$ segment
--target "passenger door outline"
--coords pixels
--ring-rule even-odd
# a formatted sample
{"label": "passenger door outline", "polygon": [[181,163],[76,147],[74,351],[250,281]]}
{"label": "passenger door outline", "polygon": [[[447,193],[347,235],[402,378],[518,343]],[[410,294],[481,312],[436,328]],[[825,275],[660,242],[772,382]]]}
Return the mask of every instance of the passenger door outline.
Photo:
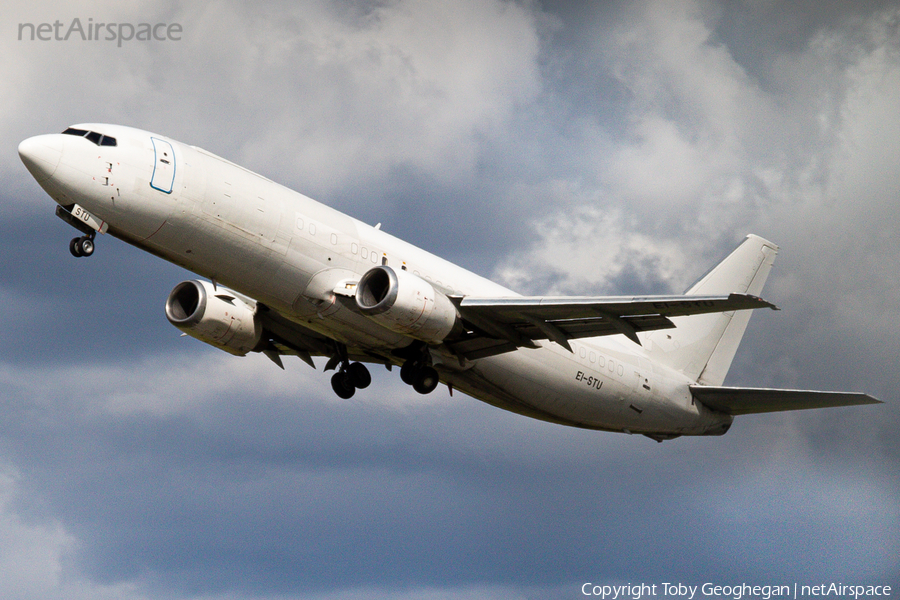
{"label": "passenger door outline", "polygon": [[154,168],[150,183],[152,188],[167,194],[172,194],[176,166],[173,147],[169,142],[155,137],[151,137],[154,149]]}

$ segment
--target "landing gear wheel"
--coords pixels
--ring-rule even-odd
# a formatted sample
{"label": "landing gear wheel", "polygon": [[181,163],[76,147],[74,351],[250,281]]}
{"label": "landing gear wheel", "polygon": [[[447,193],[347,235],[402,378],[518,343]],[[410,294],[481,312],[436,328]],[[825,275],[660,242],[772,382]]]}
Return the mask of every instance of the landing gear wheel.
{"label": "landing gear wheel", "polygon": [[79,242],[79,249],[82,256],[87,257],[92,255],[94,251],[94,244],[93,240],[88,237],[82,237]]}
{"label": "landing gear wheel", "polygon": [[70,253],[77,258],[82,256],[80,248],[80,242],[81,238],[73,238],[70,243],[69,246]]}
{"label": "landing gear wheel", "polygon": [[95,246],[93,240],[88,236],[84,236],[82,237],[72,239],[69,245],[70,253],[76,257],[85,257],[90,256],[93,254]]}
{"label": "landing gear wheel", "polygon": [[332,387],[335,393],[342,399],[350,399],[354,394],[356,389],[352,383],[349,373],[345,371],[339,371],[332,376],[331,381]]}
{"label": "landing gear wheel", "polygon": [[401,380],[408,385],[413,385],[416,380],[416,376],[420,369],[420,365],[416,362],[412,360],[407,360],[402,364],[400,371]]}
{"label": "landing gear wheel", "polygon": [[412,385],[415,390],[421,394],[428,394],[435,390],[439,383],[439,376],[436,370],[432,367],[422,367],[416,374],[416,378]]}
{"label": "landing gear wheel", "polygon": [[359,362],[355,362],[349,365],[346,372],[352,385],[358,389],[363,389],[367,387],[371,384],[371,375],[365,365]]}

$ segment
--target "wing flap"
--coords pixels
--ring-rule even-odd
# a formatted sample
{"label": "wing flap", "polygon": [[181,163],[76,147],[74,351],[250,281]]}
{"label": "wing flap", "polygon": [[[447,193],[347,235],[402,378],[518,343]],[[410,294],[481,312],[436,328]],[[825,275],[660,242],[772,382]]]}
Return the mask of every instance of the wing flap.
{"label": "wing flap", "polygon": [[[544,321],[565,334],[567,338],[574,339],[607,335],[622,333],[621,329],[614,324],[614,319],[596,317],[594,318],[586,318]],[[673,328],[674,324],[667,318],[656,315],[641,315],[637,316],[622,317],[621,320],[636,331],[644,331]],[[516,330],[532,340],[549,338],[548,334],[538,326],[530,324],[515,324]]]}
{"label": "wing flap", "polygon": [[772,304],[752,295],[735,293],[727,295],[695,296],[604,297],[520,297],[498,298],[464,297],[458,299],[458,307],[465,312],[488,313],[492,316],[506,320],[516,320],[522,313],[548,320],[584,318],[606,315],[611,316],[658,315],[669,317],[763,308],[776,308]]}
{"label": "wing flap", "polygon": [[[674,328],[670,317],[761,308],[776,308],[771,304],[754,296],[742,294],[712,296],[589,297],[517,297],[495,298],[473,297],[451,297],[462,317],[472,326],[473,334],[466,339],[450,343],[451,348],[465,358],[473,359],[513,350],[518,347],[536,347],[534,340],[550,339],[568,349],[568,339],[623,334],[639,345],[638,332]],[[473,344],[472,337],[490,338],[495,342],[487,344]]]}
{"label": "wing flap", "polygon": [[735,416],[749,414],[832,407],[878,404],[882,402],[864,393],[821,391],[731,387],[692,385],[690,389],[693,396],[697,401],[714,410]]}
{"label": "wing flap", "polygon": [[469,360],[474,360],[514,351],[519,347],[515,344],[506,340],[476,335],[472,335],[462,340],[448,343],[450,347],[457,355]]}

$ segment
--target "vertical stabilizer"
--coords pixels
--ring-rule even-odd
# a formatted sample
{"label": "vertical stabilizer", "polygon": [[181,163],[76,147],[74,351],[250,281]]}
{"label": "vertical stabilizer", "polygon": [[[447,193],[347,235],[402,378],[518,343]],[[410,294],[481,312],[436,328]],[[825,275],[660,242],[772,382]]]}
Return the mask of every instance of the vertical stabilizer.
{"label": "vertical stabilizer", "polygon": [[[752,311],[742,310],[730,312],[672,318],[676,329],[656,331],[645,335],[644,339],[653,359],[681,371],[702,385],[721,385],[727,373],[750,318]],[[754,235],[748,235],[742,244],[687,291],[686,295],[708,295],[734,293],[741,293],[760,296],[778,249],[776,245]]]}

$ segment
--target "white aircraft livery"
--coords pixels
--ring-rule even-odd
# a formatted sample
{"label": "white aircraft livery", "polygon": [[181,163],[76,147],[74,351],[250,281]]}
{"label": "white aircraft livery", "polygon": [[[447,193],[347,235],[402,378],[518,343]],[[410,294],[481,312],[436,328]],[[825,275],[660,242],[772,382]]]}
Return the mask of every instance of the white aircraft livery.
{"label": "white aircraft livery", "polygon": [[295,355],[315,368],[312,356],[326,356],[334,393],[345,399],[372,383],[367,363],[399,368],[401,380],[425,395],[441,384],[503,409],[561,425],[645,435],[660,442],[684,435],[723,435],[738,414],[879,403],[867,394],[729,387],[722,386],[753,309],[776,307],[759,298],[778,249],[774,244],[752,234],[683,295],[638,297],[525,297],[357,220],[202,149],[157,134],[118,125],[84,123],[22,141],[17,150],[29,172],[58,205],[56,214],[83,234],[70,241],[70,253],[79,258],[93,254],[98,233],[109,234],[206,278],[178,283],[164,305],[167,319],[184,333],[239,357],[260,351],[283,369],[282,355]]}

